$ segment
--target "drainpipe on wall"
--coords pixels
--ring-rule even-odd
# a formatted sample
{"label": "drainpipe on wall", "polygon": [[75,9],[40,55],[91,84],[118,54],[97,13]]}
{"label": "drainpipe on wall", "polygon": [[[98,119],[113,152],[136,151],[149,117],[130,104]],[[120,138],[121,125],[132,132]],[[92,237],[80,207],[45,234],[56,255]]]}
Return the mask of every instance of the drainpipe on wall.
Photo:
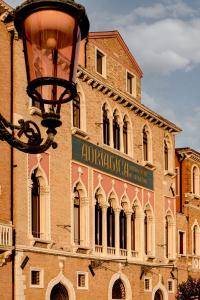
{"label": "drainpipe on wall", "polygon": [[[13,28],[10,32],[10,122],[13,123],[13,80],[14,82],[13,75],[13,58],[14,34],[14,30]],[[14,225],[14,197],[13,186],[14,182],[13,173],[13,149],[11,146],[10,159],[10,186],[11,184],[10,191],[10,198],[11,196],[10,205],[10,213],[12,225]],[[15,230],[13,226],[13,239],[12,243],[13,247],[12,254],[12,300],[16,299],[15,298]]]}

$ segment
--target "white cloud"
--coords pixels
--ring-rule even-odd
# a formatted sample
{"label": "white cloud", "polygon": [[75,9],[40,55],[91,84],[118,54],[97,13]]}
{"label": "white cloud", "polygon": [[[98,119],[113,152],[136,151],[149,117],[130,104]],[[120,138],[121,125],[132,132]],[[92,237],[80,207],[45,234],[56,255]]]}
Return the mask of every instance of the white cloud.
{"label": "white cloud", "polygon": [[190,17],[195,16],[197,12],[192,8],[181,0],[178,0],[174,1],[164,1],[164,3],[156,3],[151,6],[143,7],[139,7],[134,10],[134,14],[135,14],[139,17],[150,19],[158,19],[165,18],[170,16],[175,18],[182,17]]}
{"label": "white cloud", "polygon": [[179,70],[188,71],[192,69],[198,64],[200,64],[200,40],[199,36],[200,30],[200,17],[198,17],[198,10],[194,11],[191,7],[181,0],[173,1],[164,0],[165,3],[157,4],[145,7],[139,7],[135,9],[127,15],[103,13],[104,14],[96,14],[93,17],[95,21],[95,30],[109,30],[118,29],[124,38],[128,46],[129,47],[141,66],[145,74],[148,73],[160,74],[164,75]]}

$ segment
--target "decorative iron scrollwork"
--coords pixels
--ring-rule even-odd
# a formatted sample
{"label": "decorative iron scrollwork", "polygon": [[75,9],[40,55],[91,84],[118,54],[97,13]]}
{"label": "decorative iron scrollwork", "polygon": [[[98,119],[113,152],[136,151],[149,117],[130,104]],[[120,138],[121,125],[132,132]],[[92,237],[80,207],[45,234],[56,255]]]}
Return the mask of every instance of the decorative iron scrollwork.
{"label": "decorative iron scrollwork", "polygon": [[[48,128],[46,132],[47,132],[47,139],[43,144],[43,139],[41,136],[40,130],[36,123],[30,120],[26,121],[22,119],[18,120],[19,125],[15,125],[7,121],[0,113],[0,140],[4,141],[4,140],[8,142],[11,146],[23,152],[32,154],[41,153],[45,151],[51,147],[55,149],[58,143],[54,142],[54,138],[57,132],[54,128]],[[22,141],[20,138],[26,138],[27,142]],[[15,136],[17,131],[18,138]]]}

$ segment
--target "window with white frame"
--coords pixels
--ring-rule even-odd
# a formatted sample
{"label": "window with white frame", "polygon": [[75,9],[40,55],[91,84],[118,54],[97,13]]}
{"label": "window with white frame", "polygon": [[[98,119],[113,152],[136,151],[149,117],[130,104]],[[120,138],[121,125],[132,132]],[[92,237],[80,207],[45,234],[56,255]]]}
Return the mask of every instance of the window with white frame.
{"label": "window with white frame", "polygon": [[131,73],[127,71],[126,74],[126,91],[133,96],[135,96],[136,92],[136,89],[135,76]]}
{"label": "window with white frame", "polygon": [[108,110],[105,103],[104,104],[102,108],[103,120],[103,143],[107,145],[110,145],[110,122],[108,112]]}
{"label": "window with white frame", "polygon": [[38,268],[31,268],[30,271],[30,287],[35,288],[43,288],[43,270]]}
{"label": "window with white frame", "polygon": [[47,183],[47,179],[45,178],[44,173],[39,166],[38,168],[34,169],[31,175],[30,194],[30,233],[33,238],[36,238],[44,240],[50,240],[50,198],[49,187]]}
{"label": "window with white frame", "polygon": [[174,174],[174,159],[173,148],[173,144],[171,138],[172,137],[168,134],[166,134],[164,140],[164,169],[167,174]]}
{"label": "window with white frame", "polygon": [[148,161],[148,163],[152,163],[152,143],[150,130],[148,126],[146,124],[143,128],[142,133],[142,138],[143,154],[143,161],[147,163]]}
{"label": "window with white frame", "polygon": [[186,255],[186,233],[184,231],[180,231],[178,232],[179,240],[179,246],[178,253],[181,255]]}
{"label": "window with white frame", "polygon": [[96,65],[96,72],[104,77],[106,77],[106,55],[100,50],[96,48],[96,55],[95,59]]}
{"label": "window with white frame", "polygon": [[168,290],[169,293],[173,293],[174,291],[174,280],[173,279],[169,279],[167,282],[167,286]]}
{"label": "window with white frame", "polygon": [[88,289],[88,273],[86,272],[77,272],[77,289]]}
{"label": "window with white frame", "polygon": [[192,171],[192,183],[191,181],[192,189],[192,193],[195,195],[199,195],[199,168],[197,166],[193,166]]}
{"label": "window with white frame", "polygon": [[149,292],[153,291],[152,290],[152,279],[149,277],[144,277],[144,291]]}

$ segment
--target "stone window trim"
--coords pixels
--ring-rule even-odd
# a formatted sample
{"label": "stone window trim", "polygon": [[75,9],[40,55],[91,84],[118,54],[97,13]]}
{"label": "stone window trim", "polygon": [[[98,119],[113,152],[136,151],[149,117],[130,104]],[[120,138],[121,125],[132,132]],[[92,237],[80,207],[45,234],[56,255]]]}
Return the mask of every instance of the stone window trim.
{"label": "stone window trim", "polygon": [[198,199],[200,198],[200,194],[199,192],[200,188],[199,184],[200,186],[200,174],[199,167],[195,164],[193,164],[191,170],[191,188],[192,196],[193,194],[194,198]]}
{"label": "stone window trim", "polygon": [[[82,290],[87,290],[89,289],[88,282],[88,272],[77,271],[77,289]],[[84,276],[84,281],[85,285],[83,286],[82,287],[79,281],[80,281],[80,276]]]}
{"label": "stone window trim", "polygon": [[[142,128],[141,134],[142,136],[142,164],[151,168],[154,169],[155,167],[153,164],[153,159],[152,142],[152,135],[151,130],[148,124],[145,124]],[[145,137],[144,135],[145,132]]]}
{"label": "stone window trim", "polygon": [[[29,281],[30,283],[30,288],[44,288],[44,270],[42,268],[36,267],[31,267],[30,270],[30,277],[29,275],[30,281]],[[32,280],[33,272],[39,272],[39,284],[32,284]]]}
{"label": "stone window trim", "polygon": [[174,261],[176,256],[175,243],[176,237],[176,227],[173,215],[171,211],[168,211],[165,217],[165,256],[168,261]]}
{"label": "stone window trim", "polygon": [[[171,177],[175,177],[176,175],[175,171],[174,170],[174,161],[173,144],[170,135],[167,133],[165,133],[163,144],[163,153],[164,169],[164,173],[165,177],[166,175]],[[167,159],[167,164],[166,162]]]}
{"label": "stone window trim", "polygon": [[152,278],[147,276],[144,276],[144,291],[147,292],[151,292],[152,290]]}
{"label": "stone window trim", "polygon": [[[89,243],[89,201],[87,196],[87,192],[85,187],[81,180],[78,180],[78,181],[74,183],[72,190],[71,196],[73,201],[72,202],[72,227],[71,225],[72,230],[71,232],[72,244],[75,252],[76,251],[80,251],[77,249],[84,249],[88,251]],[[75,243],[74,238],[75,231],[74,228],[75,224],[74,213],[74,189],[78,190],[80,205],[80,229],[79,227],[80,233],[80,239],[79,243]]]}
{"label": "stone window trim", "polygon": [[[79,80],[77,80],[77,86],[76,84],[78,96],[77,101],[78,99],[78,103],[76,103],[79,107],[79,113],[77,110],[75,114],[74,107],[75,102],[73,101],[71,101],[71,124],[71,128],[72,134],[76,134],[82,137],[86,138],[88,137],[86,119],[86,105],[85,94],[83,89],[81,85]],[[79,120],[77,123],[74,118],[78,117],[76,116],[77,112],[79,115]]]}
{"label": "stone window trim", "polygon": [[133,97],[136,98],[136,75],[131,72],[132,71],[126,70],[126,92]]}
{"label": "stone window trim", "polygon": [[[95,69],[96,73],[103,77],[105,79],[107,78],[106,65],[106,56],[105,52],[103,52],[100,48],[96,47],[95,48]],[[101,56],[101,65],[102,63],[101,68],[102,68],[101,72],[99,71],[98,70],[98,55]]]}
{"label": "stone window trim", "polygon": [[192,234],[192,255],[196,257],[199,256],[200,256],[200,228],[198,223],[196,219],[191,228]]}
{"label": "stone window trim", "polygon": [[180,230],[178,230],[178,254],[179,258],[181,256],[186,256],[186,231]]}
{"label": "stone window trim", "polygon": [[168,279],[167,284],[167,289],[169,293],[174,293],[174,280],[172,279]]}
{"label": "stone window trim", "polygon": [[[28,225],[28,237],[31,243],[31,245],[34,245],[36,241],[44,242],[46,244],[52,244],[51,237],[50,215],[50,189],[48,181],[45,173],[39,163],[38,165],[34,166],[34,167],[30,173],[28,181],[28,214],[29,218]],[[37,170],[36,176],[37,175],[40,181],[40,199],[41,197],[40,206],[41,212],[40,216],[41,234],[39,238],[38,237],[34,237],[32,233],[32,186],[33,186],[31,177],[35,170]]]}

